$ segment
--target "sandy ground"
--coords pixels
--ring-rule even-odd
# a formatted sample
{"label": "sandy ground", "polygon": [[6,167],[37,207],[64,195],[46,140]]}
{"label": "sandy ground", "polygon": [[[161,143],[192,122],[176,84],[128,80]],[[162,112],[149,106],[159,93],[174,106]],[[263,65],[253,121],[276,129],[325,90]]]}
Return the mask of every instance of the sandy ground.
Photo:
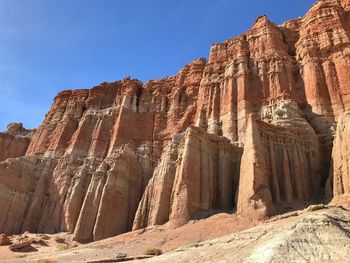
{"label": "sandy ground", "polygon": [[[54,235],[40,235],[25,233],[29,236],[35,238],[45,237],[45,245],[41,244],[33,244],[31,249],[25,249],[17,252],[13,252],[6,246],[0,247],[0,262],[81,262],[90,262],[98,260],[113,259],[118,255],[131,256],[144,255],[146,250],[151,249],[159,249],[163,252],[171,251],[185,245],[196,243],[238,232],[255,226],[258,222],[252,222],[235,215],[221,213],[205,219],[192,221],[185,225],[175,229],[171,229],[166,226],[159,226],[131,232],[118,236],[84,245],[73,242],[70,235],[66,233],[62,233]],[[13,236],[12,239],[18,238],[18,236]]]}
{"label": "sandy ground", "polygon": [[292,212],[274,217],[256,226],[246,230],[215,239],[182,247],[174,251],[169,252],[159,256],[137,261],[146,263],[214,263],[223,262],[238,263],[247,262],[251,263],[274,262],[294,263],[301,262],[350,263],[350,211],[338,206],[333,206],[315,205],[302,210]]}
{"label": "sandy ground", "polygon": [[26,262],[25,258],[32,255],[36,255],[50,253],[54,253],[60,251],[65,250],[76,247],[80,244],[73,241],[71,236],[67,233],[61,233],[53,235],[45,234],[34,234],[26,232],[26,233],[19,235],[14,235],[9,237],[13,245],[21,241],[19,240],[25,240],[30,239],[34,241],[31,246],[20,249],[14,252],[10,250],[9,246],[0,246],[0,262],[10,262],[10,260],[15,259],[19,262]]}

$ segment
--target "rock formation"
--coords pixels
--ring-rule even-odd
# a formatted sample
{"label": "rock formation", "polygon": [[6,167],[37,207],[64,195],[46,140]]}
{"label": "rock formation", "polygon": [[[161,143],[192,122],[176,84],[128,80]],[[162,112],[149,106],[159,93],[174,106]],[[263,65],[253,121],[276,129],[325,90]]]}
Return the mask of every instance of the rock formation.
{"label": "rock formation", "polygon": [[30,130],[25,130],[22,123],[12,123],[8,125],[8,130],[5,132],[0,132],[0,162],[5,160],[9,158],[14,158],[19,157],[25,155],[30,142],[31,132]]}
{"label": "rock formation", "polygon": [[288,107],[277,107],[273,113],[275,119],[273,124],[262,121],[253,116],[249,117],[248,125],[246,131],[247,137],[242,158],[240,176],[244,180],[240,180],[238,195],[238,212],[246,217],[251,217],[257,219],[276,213],[283,204],[291,205],[314,200],[320,201],[322,194],[322,179],[320,175],[321,160],[319,152],[319,144],[317,136],[309,123],[295,112],[298,106],[289,101],[281,102],[278,103]]}
{"label": "rock formation", "polygon": [[350,102],[350,44],[350,2],[346,0],[318,0],[304,17],[276,25],[263,16],[258,18],[251,29],[242,35],[211,47],[208,61],[200,58],[187,65],[174,76],[142,83],[129,77],[112,83],[104,83],[89,90],[63,91],[57,95],[42,125],[33,132],[25,131],[20,124],[10,125],[8,131],[0,135],[0,233],[12,234],[26,231],[53,233],[63,231],[74,233],[75,239],[81,241],[97,240],[151,225],[168,223],[173,226],[179,226],[194,218],[204,217],[220,211],[236,212],[247,218],[258,219],[311,203],[321,202],[334,189],[335,202],[340,194],[345,199],[349,191],[348,134]]}
{"label": "rock formation", "polygon": [[184,135],[177,134],[165,149],[160,164],[156,168],[153,176],[147,186],[139,207],[134,224],[134,229],[142,228],[151,225],[158,225],[166,223],[170,220],[173,226],[181,225],[196,217],[201,212],[209,212],[212,210],[232,210],[235,206],[235,194],[238,186],[239,174],[239,166],[242,149],[238,146],[232,145],[228,139],[204,132],[201,128],[195,127],[189,127]]}
{"label": "rock formation", "polygon": [[333,176],[333,190],[334,198],[333,202],[338,203],[344,203],[350,204],[350,112],[345,112],[339,118],[337,130],[335,138],[334,147],[332,156],[333,166],[332,174]]}

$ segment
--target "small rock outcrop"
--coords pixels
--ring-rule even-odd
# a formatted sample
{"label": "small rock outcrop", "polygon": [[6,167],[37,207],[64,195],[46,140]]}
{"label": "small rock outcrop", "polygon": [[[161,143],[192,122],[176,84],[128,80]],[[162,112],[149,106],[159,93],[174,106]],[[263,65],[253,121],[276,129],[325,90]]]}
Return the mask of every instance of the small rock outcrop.
{"label": "small rock outcrop", "polygon": [[24,240],[13,244],[9,246],[9,249],[13,251],[18,251],[22,249],[31,247],[31,246],[33,242],[32,240]]}
{"label": "small rock outcrop", "polygon": [[0,162],[5,160],[9,158],[14,158],[19,157],[25,155],[30,142],[32,131],[24,128],[22,123],[10,123],[7,128],[8,128],[6,132],[0,132]]}
{"label": "small rock outcrop", "polygon": [[11,242],[8,236],[4,234],[0,234],[0,246],[5,246],[10,244]]}

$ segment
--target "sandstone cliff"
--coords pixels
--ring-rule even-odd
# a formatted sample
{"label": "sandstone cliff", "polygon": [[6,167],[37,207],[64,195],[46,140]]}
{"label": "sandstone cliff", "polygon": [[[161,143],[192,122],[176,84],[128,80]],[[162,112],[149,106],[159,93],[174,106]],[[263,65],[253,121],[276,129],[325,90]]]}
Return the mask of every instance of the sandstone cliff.
{"label": "sandstone cliff", "polygon": [[288,206],[301,204],[311,201],[321,201],[322,195],[322,178],[320,175],[321,162],[318,138],[309,123],[298,114],[296,105],[288,101],[284,102],[288,106],[275,109],[274,115],[279,118],[284,117],[275,123],[267,123],[263,121],[257,121],[254,116],[249,116],[248,125],[246,131],[247,137],[245,144],[241,165],[240,178],[241,178],[238,193],[238,203],[237,207],[238,211],[241,215],[255,219],[260,219],[273,214],[283,212],[279,210],[288,204]]}
{"label": "sandstone cliff", "polygon": [[350,112],[344,112],[339,119],[337,130],[335,138],[334,147],[332,156],[333,168],[331,174],[333,177],[333,193],[334,197],[333,202],[338,203],[344,204],[350,206]]}
{"label": "sandstone cliff", "polygon": [[190,126],[184,134],[175,136],[164,151],[159,166],[156,167],[153,177],[149,182],[142,199],[134,223],[134,229],[142,228],[151,225],[164,224],[170,220],[173,226],[181,225],[198,216],[201,211],[222,210],[232,210],[235,206],[235,194],[238,186],[240,158],[243,150],[238,146],[232,145],[228,139],[214,135],[206,133],[202,129]]}
{"label": "sandstone cliff", "polygon": [[[335,202],[340,195],[346,199],[349,192],[348,137],[349,118],[346,112],[350,110],[350,2],[346,0],[320,0],[314,4],[304,17],[276,25],[263,16],[258,18],[251,29],[242,35],[211,47],[208,61],[200,58],[187,65],[174,76],[145,83],[129,78],[112,83],[104,83],[89,90],[63,91],[57,95],[42,125],[30,135],[8,131],[0,135],[0,205],[3,209],[0,215],[0,231],[9,234],[27,231],[52,233],[63,231],[73,232],[76,240],[83,241],[97,240],[151,225],[168,223],[172,226],[179,226],[194,218],[204,217],[220,211],[236,212],[247,218],[258,219],[311,203],[319,202],[334,189]],[[334,134],[337,139],[333,148]]]}

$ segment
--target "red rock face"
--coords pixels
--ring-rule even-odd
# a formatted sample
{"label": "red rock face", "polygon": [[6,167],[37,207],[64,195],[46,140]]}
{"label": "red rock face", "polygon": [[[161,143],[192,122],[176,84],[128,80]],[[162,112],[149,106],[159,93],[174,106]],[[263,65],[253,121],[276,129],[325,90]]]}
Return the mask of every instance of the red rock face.
{"label": "red rock face", "polygon": [[[6,212],[0,214],[0,233],[12,234],[25,231],[48,232],[69,231],[80,241],[97,240],[151,225],[168,223],[173,226],[184,224],[190,220],[220,211],[235,211],[248,218],[259,219],[281,212],[289,208],[320,201],[324,196],[327,180],[330,185],[329,170],[334,171],[334,196],[346,196],[348,192],[346,164],[346,126],[349,121],[343,113],[350,109],[350,63],[349,58],[350,2],[346,0],[325,0],[316,2],[303,18],[288,21],[277,27],[265,16],[259,17],[250,30],[240,36],[212,46],[208,60],[198,59],[186,66],[175,76],[143,83],[129,78],[112,83],[104,83],[89,90],[63,91],[57,95],[42,125],[29,136],[19,133],[16,125],[0,135],[0,204]],[[335,144],[332,157],[333,138],[338,120]],[[332,195],[329,187],[326,193]]]}
{"label": "red rock face", "polygon": [[300,27],[300,37],[296,45],[297,49],[297,58],[302,66],[302,73],[305,84],[305,93],[307,101],[311,105],[313,112],[333,118],[337,118],[343,111],[349,107],[350,97],[348,86],[350,79],[348,72],[349,68],[349,36],[350,30],[348,22],[348,14],[344,9],[339,1],[320,1],[315,4],[306,15]]}
{"label": "red rock face", "polygon": [[31,134],[32,136],[32,131],[24,129],[22,123],[13,123],[8,125],[8,130],[5,132],[0,132],[0,162],[5,160],[9,158],[13,158],[23,156],[26,152],[30,142]]}

